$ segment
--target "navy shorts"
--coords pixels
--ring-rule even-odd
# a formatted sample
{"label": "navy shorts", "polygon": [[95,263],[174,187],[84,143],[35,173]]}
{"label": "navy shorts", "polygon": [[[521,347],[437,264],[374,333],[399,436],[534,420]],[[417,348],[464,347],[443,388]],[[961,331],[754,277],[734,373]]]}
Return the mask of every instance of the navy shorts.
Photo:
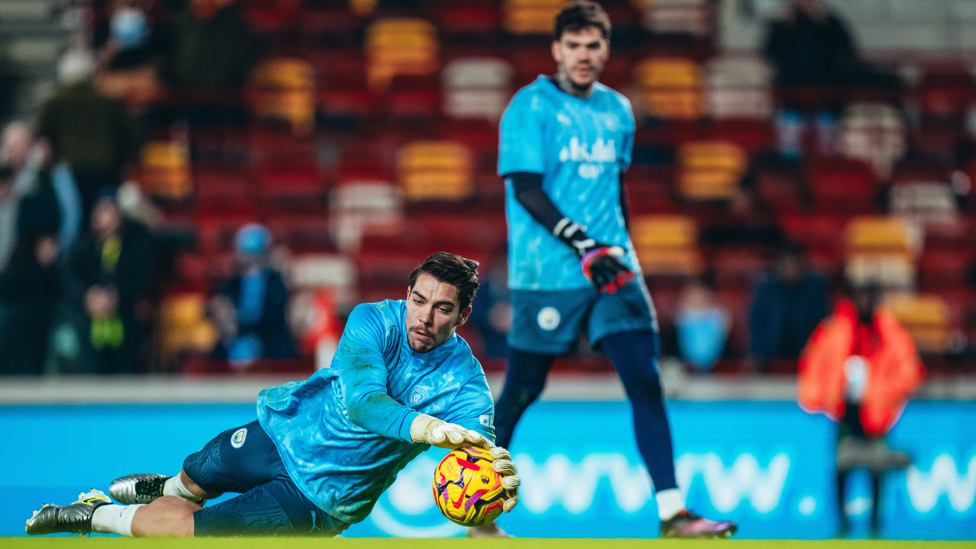
{"label": "navy shorts", "polygon": [[241,495],[194,512],[194,536],[335,536],[350,526],[317,508],[297,487],[288,475],[275,445],[258,422],[254,421],[242,427],[225,431],[212,440],[201,450],[191,455],[184,460],[183,471],[198,485],[209,493],[235,492]]}
{"label": "navy shorts", "polygon": [[613,294],[599,293],[592,287],[571,290],[543,291],[513,290],[511,298],[513,317],[513,322],[508,334],[508,343],[514,349],[541,354],[562,354],[571,351],[585,323],[590,344],[594,347],[605,336],[616,333],[641,330],[658,331],[656,315],[644,280],[639,276]]}

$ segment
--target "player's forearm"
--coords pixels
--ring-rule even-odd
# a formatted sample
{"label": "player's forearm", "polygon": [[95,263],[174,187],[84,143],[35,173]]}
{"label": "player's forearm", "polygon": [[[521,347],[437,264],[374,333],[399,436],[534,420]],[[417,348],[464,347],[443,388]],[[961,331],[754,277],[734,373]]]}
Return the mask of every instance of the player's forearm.
{"label": "player's forearm", "polygon": [[357,396],[353,395],[347,395],[347,408],[350,421],[363,429],[382,436],[407,442],[411,442],[410,429],[411,424],[419,414],[414,410],[399,403],[387,394],[379,392],[373,392]]}
{"label": "player's forearm", "polygon": [[565,217],[559,210],[542,188],[542,174],[519,172],[506,175],[506,179],[512,183],[515,199],[531,216],[551,233],[559,222]]}

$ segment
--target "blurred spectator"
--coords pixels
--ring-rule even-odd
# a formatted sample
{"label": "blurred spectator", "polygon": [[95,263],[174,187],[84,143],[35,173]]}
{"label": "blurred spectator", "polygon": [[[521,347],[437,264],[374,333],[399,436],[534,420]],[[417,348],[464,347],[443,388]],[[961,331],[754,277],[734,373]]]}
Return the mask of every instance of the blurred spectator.
{"label": "blurred spectator", "polygon": [[810,271],[804,258],[802,249],[793,243],[782,247],[775,269],[758,285],[751,308],[750,321],[750,336],[752,368],[767,372],[770,360],[796,360],[807,341],[819,322],[828,315],[827,281],[822,275]]}
{"label": "blurred spectator", "polygon": [[152,66],[166,53],[168,36],[165,28],[158,23],[151,21],[149,10],[152,0],[110,0],[107,7],[108,17],[95,27],[91,44],[97,52],[97,58],[99,69],[107,71],[127,71]]}
{"label": "blurred spectator", "polygon": [[39,375],[44,373],[53,323],[62,293],[62,284],[60,272],[56,265],[60,248],[57,235],[58,227],[56,218],[50,215],[22,215],[19,219],[18,235],[14,252],[5,268],[0,273],[0,358],[0,374],[27,375]]}
{"label": "blurred spectator", "polygon": [[869,88],[878,91],[898,91],[902,84],[893,72],[867,65],[860,59],[852,37],[843,21],[828,9],[821,0],[793,0],[784,18],[770,24],[763,49],[775,71],[775,82],[781,92],[782,108],[777,117],[778,146],[781,153],[789,157],[799,157],[802,150],[803,136],[812,121],[816,129],[818,149],[821,154],[833,154],[834,148],[838,113],[844,102],[850,101],[850,88]]}
{"label": "blurred spectator", "polygon": [[732,196],[727,208],[718,216],[712,219],[708,227],[703,230],[701,238],[702,243],[718,247],[731,246],[756,246],[774,248],[782,242],[782,233],[769,209],[755,199],[752,189],[742,189]]}
{"label": "blurred spectator", "polygon": [[140,361],[149,313],[147,297],[150,291],[153,262],[153,247],[151,235],[142,224],[123,217],[116,202],[114,188],[107,187],[96,195],[91,216],[91,233],[75,247],[70,262],[70,270],[77,299],[83,310],[82,350],[80,360],[82,373],[132,373],[140,370]]}
{"label": "blurred spectator", "polygon": [[[763,50],[775,71],[776,86],[813,89],[834,88],[852,83],[858,61],[853,39],[843,22],[826,8],[820,0],[793,0],[784,18],[770,24]],[[820,153],[830,154],[833,150],[837,112],[841,106],[830,100],[818,105],[796,100],[788,95],[777,118],[778,143],[780,152],[789,157],[797,157],[801,155],[803,135],[812,117],[816,127]]]}
{"label": "blurred spectator", "polygon": [[485,270],[481,281],[481,285],[475,296],[470,319],[482,337],[486,356],[490,358],[503,359],[507,357],[508,348],[506,339],[512,320],[510,301],[510,291],[508,287],[508,276],[507,253],[496,254],[489,268]]}
{"label": "blurred spectator", "polygon": [[729,311],[716,303],[711,289],[701,282],[696,281],[691,283],[684,289],[676,316],[675,323],[678,350],[682,359],[699,372],[708,371],[714,366],[724,351],[731,324]]}
{"label": "blurred spectator", "polygon": [[866,467],[871,471],[873,492],[871,519],[872,536],[876,537],[879,531],[880,476],[887,470],[907,467],[911,463],[907,454],[890,450],[882,439],[900,416],[908,397],[921,381],[923,369],[910,334],[889,311],[880,305],[880,287],[874,283],[855,289],[852,301],[840,301],[834,314],[820,325],[805,349],[799,365],[799,403],[807,412],[823,412],[839,424],[837,456],[837,492],[840,517],[841,537],[848,533],[849,525],[845,509],[845,484],[849,471],[859,467]]}
{"label": "blurred spectator", "polygon": [[144,104],[155,98],[160,90],[158,71],[160,63],[171,47],[171,31],[163,19],[151,17],[155,0],[109,0],[107,8],[107,16],[94,28],[92,45],[97,53],[98,76],[96,80],[98,88],[110,96],[126,101],[133,105]]}
{"label": "blurred spectator", "polygon": [[59,67],[59,78],[62,86],[41,105],[38,121],[38,134],[50,140],[54,156],[65,161],[71,166],[82,200],[84,217],[91,212],[95,195],[103,187],[116,187],[121,183],[123,169],[136,160],[139,148],[136,129],[122,104],[98,91],[91,82],[94,61],[88,52],[75,51],[67,53]]}
{"label": "blurred spectator", "polygon": [[10,258],[16,243],[16,228],[19,197],[15,191],[14,178],[14,171],[8,166],[0,164],[0,273],[4,270]]}
{"label": "blurred spectator", "polygon": [[189,6],[175,16],[173,23],[173,48],[164,70],[165,77],[170,84],[181,87],[202,88],[236,88],[245,84],[251,70],[258,59],[258,51],[255,40],[237,4],[228,0],[191,0]]}
{"label": "blurred spectator", "polygon": [[239,229],[235,238],[236,273],[212,301],[211,308],[215,323],[220,334],[220,340],[214,352],[215,358],[228,359],[234,367],[245,368],[257,359],[266,358],[279,359],[296,357],[296,347],[287,321],[288,291],[281,275],[268,264],[271,236],[267,229],[260,224],[249,224]]}
{"label": "blurred spectator", "polygon": [[52,222],[62,248],[69,249],[81,231],[82,217],[81,200],[74,176],[65,162],[54,162],[49,144],[43,139],[35,139],[33,133],[27,124],[15,120],[4,129],[2,155],[8,165],[14,172],[14,183],[5,206],[10,205],[13,215],[3,218],[3,241],[17,239],[17,231],[5,232],[10,229],[8,223],[19,230],[24,225],[36,224],[37,220],[32,218],[43,218],[42,223]]}

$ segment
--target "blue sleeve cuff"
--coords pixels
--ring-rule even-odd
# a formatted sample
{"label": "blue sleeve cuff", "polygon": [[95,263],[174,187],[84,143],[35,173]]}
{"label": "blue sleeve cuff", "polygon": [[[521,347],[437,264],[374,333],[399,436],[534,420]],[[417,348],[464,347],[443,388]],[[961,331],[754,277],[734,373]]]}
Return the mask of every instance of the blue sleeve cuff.
{"label": "blue sleeve cuff", "polygon": [[412,423],[421,413],[412,410],[404,416],[402,425],[400,427],[398,435],[397,433],[397,438],[405,442],[412,442],[410,431]]}

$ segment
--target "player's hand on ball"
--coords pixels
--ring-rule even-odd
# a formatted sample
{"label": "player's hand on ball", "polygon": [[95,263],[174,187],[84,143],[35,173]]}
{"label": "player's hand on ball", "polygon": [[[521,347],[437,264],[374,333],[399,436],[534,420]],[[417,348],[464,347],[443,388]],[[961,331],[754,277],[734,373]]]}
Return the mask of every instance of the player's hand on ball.
{"label": "player's hand on ball", "polygon": [[614,293],[629,282],[634,276],[633,271],[617,258],[624,254],[623,249],[617,246],[602,246],[593,249],[582,256],[581,261],[583,272],[587,279],[591,281],[599,292]]}
{"label": "player's hand on ball", "polygon": [[496,446],[491,448],[490,453],[494,460],[492,464],[493,469],[502,477],[502,484],[505,489],[515,491],[515,495],[505,501],[503,508],[505,512],[510,512],[514,509],[518,502],[517,489],[520,484],[520,477],[518,476],[516,467],[508,451],[504,448]]}
{"label": "player's hand on ball", "polygon": [[465,446],[476,446],[488,449],[493,445],[479,433],[456,424],[448,423],[428,415],[421,414],[412,422],[410,432],[412,441],[416,443],[424,443],[441,448],[456,449]]}

